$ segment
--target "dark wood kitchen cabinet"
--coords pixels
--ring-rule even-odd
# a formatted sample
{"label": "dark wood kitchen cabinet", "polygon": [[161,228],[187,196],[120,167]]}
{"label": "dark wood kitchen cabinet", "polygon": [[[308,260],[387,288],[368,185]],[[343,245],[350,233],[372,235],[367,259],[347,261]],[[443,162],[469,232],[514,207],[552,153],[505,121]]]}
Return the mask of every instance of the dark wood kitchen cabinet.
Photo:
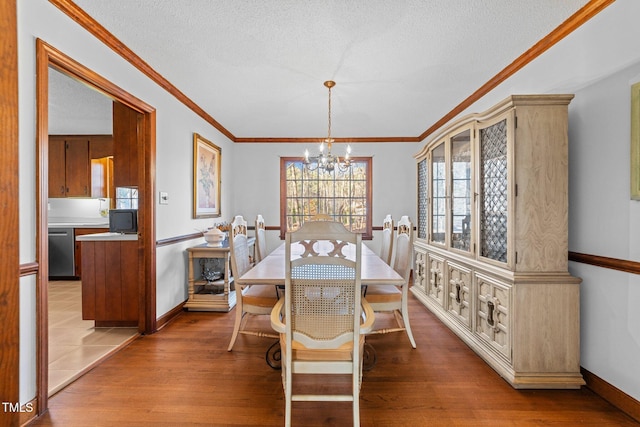
{"label": "dark wood kitchen cabinet", "polygon": [[113,139],[112,135],[89,135],[90,144],[89,148],[90,154],[90,159],[97,159],[112,156],[114,156],[114,148]]}
{"label": "dark wood kitchen cabinet", "polygon": [[82,261],[82,315],[84,320],[95,320],[95,327],[137,326],[139,315],[139,291],[138,240],[95,240],[95,241],[81,241]]}
{"label": "dark wood kitchen cabinet", "polygon": [[55,198],[64,197],[90,197],[90,177],[89,140],[84,137],[52,136],[49,139],[49,197]]}
{"label": "dark wood kitchen cabinet", "polygon": [[[97,159],[105,159],[113,156],[113,139],[111,135],[49,135],[49,169],[48,173],[49,187],[48,193],[50,198],[78,197],[113,197],[107,192],[108,185],[104,182],[98,187],[106,190],[99,192],[92,190],[93,179],[92,160]],[[108,179],[109,173],[106,169],[98,174],[102,179]],[[104,168],[108,167],[108,162],[102,162]]]}
{"label": "dark wood kitchen cabinet", "polygon": [[48,181],[48,197],[53,198],[66,197],[66,165],[65,156],[66,151],[64,138],[60,138],[53,136],[49,136],[48,150],[49,154]]}
{"label": "dark wood kitchen cabinet", "polygon": [[75,246],[74,255],[75,277],[82,278],[82,272],[81,267],[82,263],[81,250],[81,242],[76,240],[75,241],[75,237],[84,235],[109,232],[109,228],[74,228],[74,242]]}
{"label": "dark wood kitchen cabinet", "polygon": [[114,171],[114,185],[117,187],[135,187],[139,185],[138,162],[139,151],[138,146],[138,135],[140,124],[142,119],[142,115],[125,105],[114,101],[113,106]]}

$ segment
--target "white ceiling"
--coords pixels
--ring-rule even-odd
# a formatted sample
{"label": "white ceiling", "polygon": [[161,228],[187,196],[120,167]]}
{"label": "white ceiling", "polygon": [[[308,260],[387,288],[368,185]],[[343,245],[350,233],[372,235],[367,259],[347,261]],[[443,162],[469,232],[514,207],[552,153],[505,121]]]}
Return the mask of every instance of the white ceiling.
{"label": "white ceiling", "polygon": [[[325,136],[327,131],[327,89],[322,85],[325,80],[335,80],[337,84],[332,93],[332,135],[337,137],[415,137],[419,135],[583,6],[587,0],[305,0],[74,0],[77,4],[236,137],[246,138],[263,137],[303,138]],[[595,76],[589,71],[571,82],[574,86]],[[558,86],[557,80],[546,84]],[[628,4],[633,0],[618,0]]]}
{"label": "white ceiling", "polygon": [[112,100],[94,89],[78,81],[71,78],[52,67],[49,71],[48,122],[48,134],[112,134]]}

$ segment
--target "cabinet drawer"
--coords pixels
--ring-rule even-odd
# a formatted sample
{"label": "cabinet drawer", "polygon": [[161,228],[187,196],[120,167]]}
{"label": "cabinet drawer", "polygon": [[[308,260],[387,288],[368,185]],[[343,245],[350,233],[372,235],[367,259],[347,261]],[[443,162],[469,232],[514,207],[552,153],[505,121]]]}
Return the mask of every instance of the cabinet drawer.
{"label": "cabinet drawer", "polygon": [[480,274],[476,274],[475,278],[477,291],[476,298],[476,314],[475,333],[508,360],[511,361],[511,338],[510,325],[511,286]]}
{"label": "cabinet drawer", "polygon": [[426,274],[428,275],[427,288],[426,294],[436,301],[439,305],[444,307],[445,283],[445,263],[444,259],[427,253],[427,267]]}
{"label": "cabinet drawer", "polygon": [[471,328],[472,292],[472,275],[471,270],[455,264],[447,263],[448,275],[447,273],[448,280],[447,311],[456,319],[468,328]]}

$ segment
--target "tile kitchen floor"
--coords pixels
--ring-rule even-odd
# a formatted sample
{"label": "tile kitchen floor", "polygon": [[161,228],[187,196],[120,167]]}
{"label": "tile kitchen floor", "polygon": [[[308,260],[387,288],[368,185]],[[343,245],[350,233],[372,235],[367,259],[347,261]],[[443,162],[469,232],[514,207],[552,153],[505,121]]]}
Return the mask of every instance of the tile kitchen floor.
{"label": "tile kitchen floor", "polygon": [[81,281],[59,281],[50,281],[48,291],[49,353],[48,393],[50,397],[84,374],[117,349],[135,339],[138,335],[137,328],[94,328],[94,321],[82,320],[81,303]]}

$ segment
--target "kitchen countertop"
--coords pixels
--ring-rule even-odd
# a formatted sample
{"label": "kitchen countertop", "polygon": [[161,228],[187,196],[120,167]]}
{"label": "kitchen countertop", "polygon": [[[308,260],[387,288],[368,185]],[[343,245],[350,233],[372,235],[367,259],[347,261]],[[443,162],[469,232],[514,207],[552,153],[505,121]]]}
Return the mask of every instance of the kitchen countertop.
{"label": "kitchen countertop", "polygon": [[106,232],[104,233],[99,233],[82,235],[76,237],[76,241],[137,241],[138,237],[137,233],[127,233],[127,234],[111,232]]}
{"label": "kitchen countertop", "polygon": [[109,228],[109,222],[108,218],[94,217],[87,218],[77,217],[49,217],[48,222],[48,227],[53,228]]}

